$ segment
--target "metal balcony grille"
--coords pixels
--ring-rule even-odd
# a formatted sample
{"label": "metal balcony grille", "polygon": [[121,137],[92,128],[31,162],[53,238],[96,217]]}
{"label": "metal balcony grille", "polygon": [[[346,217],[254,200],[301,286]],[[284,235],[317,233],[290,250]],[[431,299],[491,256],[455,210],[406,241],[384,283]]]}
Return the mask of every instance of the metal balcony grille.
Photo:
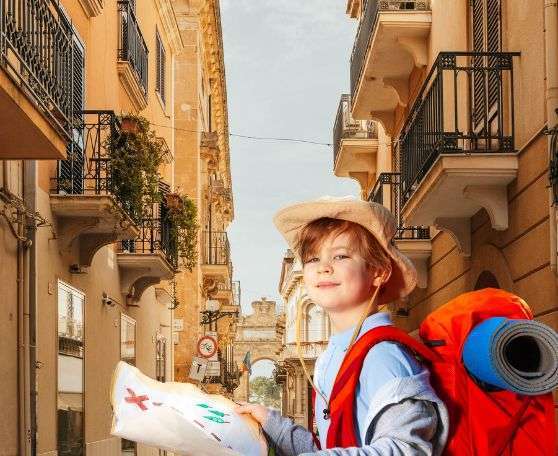
{"label": "metal balcony grille", "polygon": [[376,25],[378,14],[381,11],[385,11],[426,10],[430,9],[429,0],[412,0],[408,1],[396,0],[366,0],[355,40],[351,57],[350,70],[350,78],[351,94],[354,99],[359,84],[371,39]]}
{"label": "metal balcony grille", "polygon": [[[105,144],[109,138],[120,134],[120,127],[118,119],[113,111],[82,111],[73,116],[80,121],[75,124],[72,133],[72,141],[68,144],[67,153],[67,159],[58,161],[56,178],[51,179],[51,193],[60,194],[112,195],[110,161]],[[122,207],[126,209],[126,201],[118,201]]]}
{"label": "metal balcony grille", "polygon": [[355,121],[351,115],[351,96],[344,93],[341,97],[334,126],[333,138],[334,150],[334,167],[337,162],[338,155],[340,150],[341,140],[349,138],[354,139],[372,139],[377,138],[377,124],[372,121]]}
{"label": "metal balcony grille", "polygon": [[131,253],[154,254],[159,253],[163,254],[170,265],[177,269],[178,267],[178,253],[176,244],[171,234],[172,227],[170,221],[165,217],[155,218],[143,219],[139,225],[140,233],[136,239],[121,241],[120,251],[124,253]]}
{"label": "metal balcony grille", "polygon": [[73,85],[73,66],[78,72],[83,70],[83,62],[73,52],[76,43],[72,27],[62,11],[57,0],[0,0],[0,65],[15,82],[20,85],[25,93],[40,109],[51,123],[66,140],[70,140],[71,134]]}
{"label": "metal balcony grille", "polygon": [[442,52],[438,56],[417,97],[399,137],[402,203],[405,204],[437,158],[442,153],[494,153],[514,151],[514,102],[513,57],[520,53],[503,52],[499,53],[477,52]]}
{"label": "metal balcony grille", "polygon": [[378,178],[374,187],[369,197],[369,201],[383,205],[390,210],[396,219],[397,229],[394,239],[398,240],[403,239],[407,239],[426,240],[430,239],[430,233],[429,228],[425,227],[411,226],[405,226],[402,219],[401,212],[401,178],[400,173],[381,173]]}
{"label": "metal balcony grille", "polygon": [[127,0],[118,0],[118,8],[120,19],[120,47],[118,51],[118,56],[119,60],[126,61],[130,64],[143,90],[146,95],[148,88],[148,49],[139,27],[135,14],[135,9],[133,3]]}
{"label": "metal balcony grille", "polygon": [[203,260],[204,264],[213,265],[230,265],[230,246],[226,232],[209,232],[207,231],[202,233],[203,239],[202,238],[203,248]]}

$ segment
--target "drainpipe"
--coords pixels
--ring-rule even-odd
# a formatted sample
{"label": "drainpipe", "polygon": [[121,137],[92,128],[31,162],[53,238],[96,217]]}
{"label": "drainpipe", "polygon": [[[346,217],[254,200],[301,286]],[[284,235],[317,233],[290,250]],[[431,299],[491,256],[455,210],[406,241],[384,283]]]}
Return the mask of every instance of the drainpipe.
{"label": "drainpipe", "polygon": [[[555,110],[558,108],[558,5],[555,0],[544,0],[544,7],[545,52],[545,61],[547,126],[550,130],[558,125],[558,116]],[[553,205],[553,194],[551,186],[549,189],[549,199],[550,253],[550,266],[552,271],[557,272],[557,240],[556,209]],[[548,144],[549,162],[551,158],[551,144],[552,136],[548,135]]]}
{"label": "drainpipe", "polygon": [[[29,355],[28,361],[29,371],[28,377],[29,381],[30,437],[30,454],[37,455],[37,371],[37,345],[36,347],[37,333],[36,319],[37,311],[37,262],[36,225],[34,222],[27,225],[27,229],[26,236],[29,241],[25,259],[26,277],[28,281],[27,292],[27,298],[28,320],[29,325],[27,342]],[[24,193],[25,206],[32,212],[38,212],[37,195],[37,161],[31,160],[25,162]]]}
{"label": "drainpipe", "polygon": [[[28,286],[29,268],[29,250],[30,242],[26,239],[28,222],[26,214],[18,212],[17,235],[17,310],[18,315],[17,340],[18,366],[17,374],[18,382],[18,401],[19,455],[26,456],[31,456],[31,399],[30,356],[29,337],[30,333],[29,316],[29,290]],[[24,161],[24,202],[27,198],[27,163]]]}

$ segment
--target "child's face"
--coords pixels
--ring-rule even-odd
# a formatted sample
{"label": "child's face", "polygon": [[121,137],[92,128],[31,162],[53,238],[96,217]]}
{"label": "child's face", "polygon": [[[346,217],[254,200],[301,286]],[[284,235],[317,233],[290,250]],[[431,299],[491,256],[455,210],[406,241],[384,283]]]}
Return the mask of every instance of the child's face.
{"label": "child's face", "polygon": [[329,312],[339,312],[366,303],[373,293],[373,279],[377,276],[357,251],[351,248],[351,238],[346,232],[334,237],[330,237],[324,240],[317,253],[306,260],[303,266],[303,274],[306,290],[312,301]]}

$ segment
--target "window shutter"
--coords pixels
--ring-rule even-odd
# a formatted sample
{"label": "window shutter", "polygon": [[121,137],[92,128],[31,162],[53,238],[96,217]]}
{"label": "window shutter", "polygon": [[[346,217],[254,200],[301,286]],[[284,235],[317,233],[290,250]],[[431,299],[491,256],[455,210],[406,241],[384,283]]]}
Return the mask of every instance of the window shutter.
{"label": "window shutter", "polygon": [[83,147],[83,120],[85,77],[85,54],[83,45],[75,37],[72,46],[72,72],[71,79],[72,91],[72,113],[71,117],[72,125],[72,137],[67,147],[67,159],[59,162],[59,177],[61,180],[61,187],[65,192],[73,194],[82,194],[84,189],[83,177],[85,161]]}
{"label": "window shutter", "polygon": [[161,39],[157,31],[156,38],[156,89],[160,96],[164,104],[165,102],[165,94],[166,90],[165,73],[166,59],[165,50]]}
{"label": "window shutter", "polygon": [[[501,51],[501,0],[471,0],[472,24],[472,46],[474,52],[488,52],[495,53]],[[489,122],[496,114],[500,87],[499,74],[495,71],[488,72],[481,70],[473,71],[473,102],[472,119],[476,131],[484,127],[483,122]],[[497,56],[484,57],[475,55],[472,60],[473,67],[482,67],[487,66],[492,69],[497,63]]]}

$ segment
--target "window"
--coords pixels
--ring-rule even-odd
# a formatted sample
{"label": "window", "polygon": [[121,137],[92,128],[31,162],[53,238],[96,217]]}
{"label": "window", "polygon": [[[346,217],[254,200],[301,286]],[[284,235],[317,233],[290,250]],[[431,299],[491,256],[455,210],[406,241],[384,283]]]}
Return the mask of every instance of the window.
{"label": "window", "polygon": [[166,55],[164,47],[162,41],[158,32],[156,32],[156,90],[159,94],[164,104],[165,102],[165,90],[166,86],[165,81]]}
{"label": "window", "polygon": [[83,454],[84,446],[84,326],[84,310],[85,298],[84,294],[64,283],[58,282],[58,362],[57,397],[57,447],[59,456],[75,456]]}
{"label": "window", "polygon": [[323,311],[317,306],[312,304],[307,308],[306,329],[306,336],[305,341],[309,342],[313,342],[320,341],[324,340],[323,335]]}
{"label": "window", "polygon": [[123,314],[121,316],[121,359],[126,362],[130,364],[135,366],[136,362],[136,355],[135,351],[136,345],[136,324],[135,320]]}
{"label": "window", "polygon": [[165,337],[159,336],[156,343],[156,380],[162,382],[166,382],[166,357],[167,341]]}
{"label": "window", "polygon": [[[135,320],[121,313],[121,360],[135,366],[136,362],[136,324]],[[122,456],[133,456],[137,454],[137,447],[136,443],[122,438],[121,443],[121,452]]]}

